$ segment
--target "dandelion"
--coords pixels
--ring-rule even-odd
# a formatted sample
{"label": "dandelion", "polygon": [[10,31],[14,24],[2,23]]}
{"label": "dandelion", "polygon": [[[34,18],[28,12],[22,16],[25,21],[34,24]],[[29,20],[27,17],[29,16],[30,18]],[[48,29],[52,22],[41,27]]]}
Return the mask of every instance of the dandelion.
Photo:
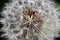
{"label": "dandelion", "polygon": [[49,0],[12,0],[12,2],[8,4],[7,3],[4,10],[3,8],[2,15],[3,13],[5,18],[0,20],[4,25],[1,30],[6,33],[1,36],[3,37],[4,36],[8,38],[8,40],[54,40],[54,37],[57,36],[58,36],[59,26],[60,26],[59,23],[60,19],[58,19],[59,14],[56,9],[53,1]]}

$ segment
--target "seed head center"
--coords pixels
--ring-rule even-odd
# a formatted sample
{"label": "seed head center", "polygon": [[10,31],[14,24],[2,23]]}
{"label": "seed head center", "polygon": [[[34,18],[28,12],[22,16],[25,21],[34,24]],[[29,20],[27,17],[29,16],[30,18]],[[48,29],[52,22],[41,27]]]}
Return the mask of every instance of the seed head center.
{"label": "seed head center", "polygon": [[36,11],[33,10],[29,8],[28,9],[24,11],[26,20],[31,21],[29,22],[33,21],[33,20],[35,16]]}

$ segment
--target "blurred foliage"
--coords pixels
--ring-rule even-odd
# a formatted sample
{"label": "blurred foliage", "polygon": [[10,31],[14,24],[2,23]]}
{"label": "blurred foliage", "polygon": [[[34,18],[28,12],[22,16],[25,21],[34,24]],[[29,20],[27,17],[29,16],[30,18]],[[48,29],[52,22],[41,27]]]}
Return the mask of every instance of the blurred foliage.
{"label": "blurred foliage", "polygon": [[60,13],[60,3],[57,3],[57,8]]}
{"label": "blurred foliage", "polygon": [[57,5],[56,6],[59,12],[60,12],[60,0],[53,0],[55,1]]}
{"label": "blurred foliage", "polygon": [[57,3],[60,3],[60,0],[53,0]]}

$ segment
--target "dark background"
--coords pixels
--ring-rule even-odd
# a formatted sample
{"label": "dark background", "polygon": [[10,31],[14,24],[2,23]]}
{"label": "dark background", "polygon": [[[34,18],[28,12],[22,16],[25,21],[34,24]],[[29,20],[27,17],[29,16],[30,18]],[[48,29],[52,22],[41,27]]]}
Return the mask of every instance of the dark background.
{"label": "dark background", "polygon": [[[5,5],[5,3],[9,3],[9,1],[7,0],[0,0],[0,20],[3,18],[4,18],[2,14],[1,16],[1,12]],[[2,34],[4,34],[4,32],[0,31],[0,40],[7,40],[7,38],[5,37],[1,37]],[[55,37],[54,39],[56,40],[60,40],[60,35],[59,37]],[[60,0],[53,0],[57,3],[60,4]],[[0,30],[4,25],[0,22]],[[60,34],[60,33],[59,32],[59,34]]]}

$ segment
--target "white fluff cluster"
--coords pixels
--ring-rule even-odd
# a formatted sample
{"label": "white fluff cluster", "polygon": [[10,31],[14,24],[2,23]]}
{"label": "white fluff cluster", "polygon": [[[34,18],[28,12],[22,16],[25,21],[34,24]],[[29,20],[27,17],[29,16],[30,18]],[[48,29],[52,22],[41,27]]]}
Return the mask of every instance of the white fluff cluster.
{"label": "white fluff cluster", "polygon": [[[4,8],[2,12],[4,14],[5,18],[4,19],[0,20],[4,25],[1,30],[5,32],[5,34],[2,35],[2,36],[6,36],[8,38],[8,40],[54,40],[53,38],[54,38],[54,36],[58,36],[59,27],[60,25],[59,24],[60,19],[58,19],[59,13],[56,11],[56,8],[55,9],[54,2],[51,1],[51,0],[12,0],[11,3],[8,4],[6,4],[5,9]],[[38,12],[37,14],[38,14],[38,16],[41,16],[42,19],[44,20],[41,29],[38,28],[38,27],[37,28],[35,23],[30,23],[34,25],[30,25],[30,27],[34,26],[35,28],[33,28],[33,29],[31,28],[30,30],[28,28],[25,28],[26,25],[28,25],[27,23],[26,25],[22,26],[24,23],[26,21],[24,20],[24,16],[23,16],[24,13],[23,12],[26,7],[29,7],[32,8],[33,10],[37,10]],[[24,33],[26,33],[26,31],[28,31],[28,34],[26,34],[26,36],[25,35]],[[35,32],[35,29],[37,29],[37,32]],[[27,30],[24,30],[27,29]],[[37,32],[39,32],[37,33]],[[31,33],[29,34],[29,33]],[[39,26],[40,27],[40,26]],[[34,31],[33,30],[34,30]],[[26,37],[26,38],[25,38]]]}

